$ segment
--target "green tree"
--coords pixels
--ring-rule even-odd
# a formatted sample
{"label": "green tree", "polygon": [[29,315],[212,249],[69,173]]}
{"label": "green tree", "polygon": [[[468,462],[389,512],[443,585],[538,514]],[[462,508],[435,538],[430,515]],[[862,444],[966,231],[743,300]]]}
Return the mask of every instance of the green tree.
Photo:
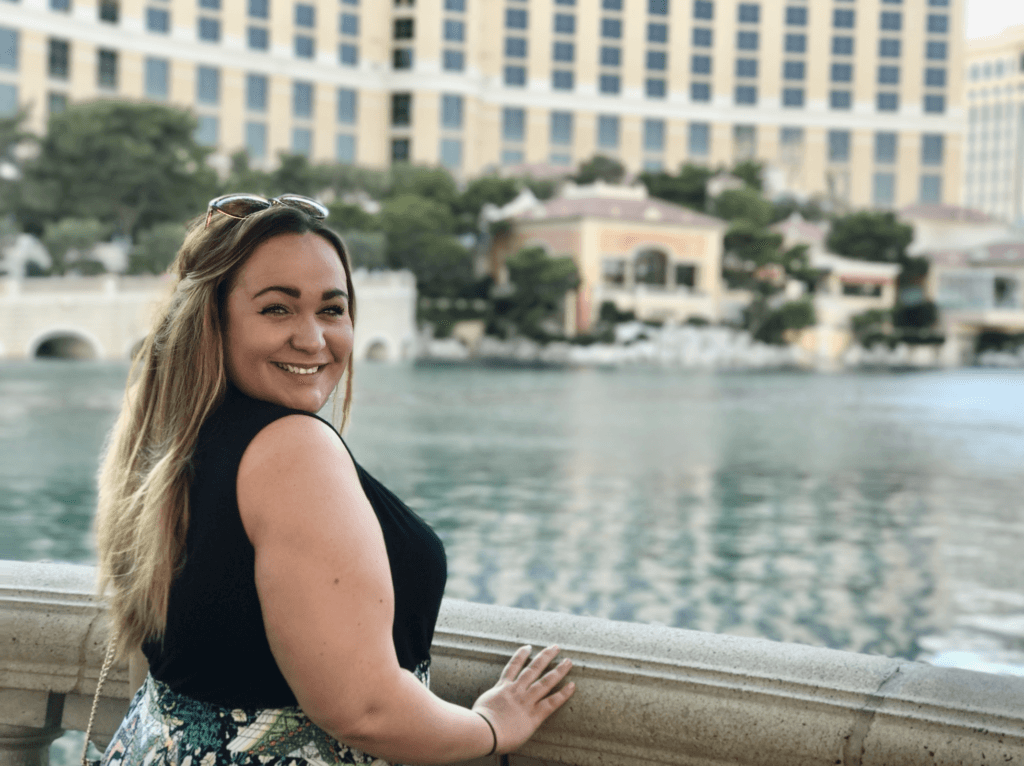
{"label": "green tree", "polygon": [[335,163],[324,166],[323,170],[327,186],[338,196],[354,192],[362,192],[374,199],[384,198],[388,188],[388,172],[340,163]]}
{"label": "green tree", "polygon": [[378,216],[367,212],[359,205],[337,202],[329,206],[329,215],[327,219],[327,224],[338,231],[351,231],[372,232],[379,231],[381,225]]}
{"label": "green tree", "polygon": [[342,230],[340,233],[345,244],[353,268],[364,268],[370,270],[384,269],[387,265],[387,245],[384,233],[379,231],[351,230]]}
{"label": "green tree", "polygon": [[26,142],[36,141],[35,136],[23,128],[29,114],[26,108],[11,116],[0,118],[0,217],[4,217],[14,211],[20,173],[20,163],[15,151],[18,146]]}
{"label": "green tree", "polygon": [[913,230],[911,226],[899,222],[892,212],[880,212],[862,211],[834,219],[827,241],[827,247],[833,252],[856,259],[895,263],[903,263],[906,256],[906,249],[913,239]]}
{"label": "green tree", "polygon": [[50,117],[47,134],[40,140],[39,156],[25,163],[16,211],[27,231],[42,232],[45,223],[67,218],[95,219],[111,227],[116,233],[130,236],[161,221],[182,221],[201,210],[217,188],[215,173],[205,162],[209,149],[199,146],[193,137],[197,119],[183,110],[150,103],[105,100],[75,105]]}
{"label": "green tree", "polygon": [[381,229],[386,238],[386,260],[388,268],[409,269],[416,275],[419,291],[425,296],[455,296],[465,290],[472,281],[472,265],[470,253],[454,236],[455,218],[449,206],[415,194],[403,194],[384,200],[380,215]]}
{"label": "green tree", "polygon": [[414,165],[406,163],[398,163],[391,167],[387,197],[397,197],[405,195],[417,195],[453,209],[460,194],[454,180],[448,171],[443,168]]}
{"label": "green tree", "polygon": [[821,221],[826,217],[825,212],[817,201],[813,200],[801,202],[792,197],[785,197],[772,202],[771,224],[787,219],[792,213],[797,212],[807,221]]}
{"label": "green tree", "polygon": [[97,273],[103,270],[102,265],[90,257],[92,249],[110,233],[108,227],[96,219],[86,219],[64,218],[57,222],[46,225],[42,241],[51,257],[50,275],[63,275],[73,270],[83,273]]}
{"label": "green tree", "polygon": [[729,221],[745,221],[760,227],[766,227],[771,220],[772,206],[757,190],[747,187],[725,191],[715,198],[713,204],[714,215]]}
{"label": "green tree", "polygon": [[476,231],[480,214],[484,205],[489,203],[501,207],[516,198],[522,186],[517,179],[500,177],[496,175],[485,175],[470,182],[459,196],[454,207],[458,222],[458,229],[465,232]]}
{"label": "green tree", "polygon": [[764,312],[759,321],[752,329],[754,338],[763,342],[780,345],[787,341],[787,332],[801,329],[814,325],[816,321],[814,306],[812,300],[808,298],[787,302],[776,308]]}
{"label": "green tree", "polygon": [[510,281],[514,288],[512,294],[498,299],[495,303],[498,324],[513,328],[518,333],[543,341],[560,332],[551,333],[552,329],[561,327],[560,312],[567,291],[575,289],[579,284],[578,269],[570,256],[552,258],[540,246],[520,250],[505,261]]}
{"label": "green tree", "polygon": [[685,164],[681,166],[679,174],[674,176],[664,172],[654,173],[646,172],[641,174],[640,178],[651,196],[656,197],[696,210],[705,211],[707,204],[706,186],[713,173],[710,169],[699,165]]}
{"label": "green tree", "polygon": [[270,174],[271,188],[268,192],[274,196],[285,194],[297,194],[312,197],[317,196],[328,184],[327,174],[322,167],[313,165],[305,155],[282,152],[279,156],[279,164]]}
{"label": "green tree", "polygon": [[748,160],[737,163],[729,173],[743,180],[747,187],[758,192],[763,191],[763,183],[762,176],[764,168],[764,163],[754,160]]}
{"label": "green tree", "polygon": [[273,196],[273,184],[269,173],[251,167],[249,155],[245,150],[240,150],[231,155],[231,161],[229,173],[222,187],[223,193],[252,193],[267,196]]}
{"label": "green tree", "polygon": [[612,158],[598,154],[580,165],[577,173],[572,179],[578,184],[591,184],[599,180],[609,183],[619,183],[625,175],[625,168],[621,163]]}
{"label": "green tree", "polygon": [[165,221],[141,232],[129,257],[128,274],[161,274],[165,272],[175,257],[186,235],[186,227],[179,223]]}

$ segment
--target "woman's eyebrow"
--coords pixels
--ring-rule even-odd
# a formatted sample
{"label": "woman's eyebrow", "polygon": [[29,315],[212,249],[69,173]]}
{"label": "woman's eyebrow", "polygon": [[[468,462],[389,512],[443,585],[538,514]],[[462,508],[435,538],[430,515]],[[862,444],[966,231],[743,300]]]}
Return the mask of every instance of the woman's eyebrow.
{"label": "woman's eyebrow", "polygon": [[[274,285],[262,289],[253,296],[254,299],[259,297],[269,292],[277,291],[285,294],[295,299],[301,298],[301,292],[298,288],[284,286]],[[349,298],[347,292],[342,289],[337,288],[323,291],[321,301],[327,301],[337,297]]]}

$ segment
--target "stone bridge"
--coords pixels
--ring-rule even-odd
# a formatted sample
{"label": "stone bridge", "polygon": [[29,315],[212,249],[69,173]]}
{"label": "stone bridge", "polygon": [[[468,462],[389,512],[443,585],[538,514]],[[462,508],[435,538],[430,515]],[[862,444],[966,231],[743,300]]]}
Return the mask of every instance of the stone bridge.
{"label": "stone bridge", "polygon": [[[18,360],[38,358],[59,358],[109,360],[129,360],[146,335],[154,309],[168,293],[171,278],[164,276],[128,276],[105,275],[96,277],[73,277],[22,279],[0,279],[0,360]],[[414,276],[409,272],[370,272],[359,270],[352,275],[358,300],[358,316],[354,346],[355,358],[387,361],[411,358],[414,351],[416,291]]]}

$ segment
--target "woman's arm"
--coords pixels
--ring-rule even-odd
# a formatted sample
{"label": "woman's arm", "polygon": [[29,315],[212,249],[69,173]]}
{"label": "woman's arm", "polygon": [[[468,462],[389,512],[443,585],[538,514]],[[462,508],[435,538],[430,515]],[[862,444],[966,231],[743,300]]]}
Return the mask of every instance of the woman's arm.
{"label": "woman's arm", "polygon": [[[245,529],[256,551],[256,581],[271,649],[298,702],[311,719],[342,742],[382,758],[408,763],[429,764],[466,760],[491,751],[492,732],[480,715],[437,698],[398,664],[392,638],[394,599],[387,553],[379,523],[361,487],[353,462],[333,431],[313,417],[289,416],[276,421],[259,433],[247,449],[240,466],[237,481],[239,507]],[[571,685],[549,694],[570,668],[567,662],[542,675],[557,650],[546,650],[524,670],[525,651],[515,655],[496,686],[476,703],[496,728],[499,750],[514,750],[573,693]]]}

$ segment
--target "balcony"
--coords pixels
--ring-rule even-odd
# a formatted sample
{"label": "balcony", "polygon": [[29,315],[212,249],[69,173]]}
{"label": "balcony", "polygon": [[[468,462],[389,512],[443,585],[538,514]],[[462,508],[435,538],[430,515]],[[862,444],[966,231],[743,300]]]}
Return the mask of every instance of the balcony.
{"label": "balcony", "polygon": [[[641,764],[785,766],[1024,763],[1024,680],[800,645],[446,600],[434,641],[433,687],[444,698],[466,705],[491,684],[517,645],[558,642],[574,663],[575,695],[510,762],[516,766]],[[64,729],[84,729],[105,647],[104,613],[93,597],[94,570],[84,566],[0,562],[0,766],[43,766],[49,744]],[[93,739],[101,747],[109,740],[126,708],[130,690],[126,666],[115,667],[103,691]]]}

